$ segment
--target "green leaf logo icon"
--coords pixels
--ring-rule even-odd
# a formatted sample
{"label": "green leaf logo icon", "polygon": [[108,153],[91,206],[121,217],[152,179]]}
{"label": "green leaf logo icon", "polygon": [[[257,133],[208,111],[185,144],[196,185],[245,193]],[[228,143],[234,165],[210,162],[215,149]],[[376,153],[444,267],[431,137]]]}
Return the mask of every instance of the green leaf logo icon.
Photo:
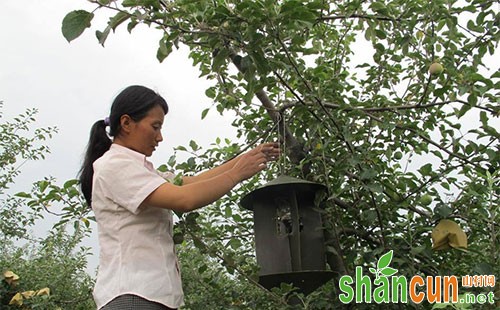
{"label": "green leaf logo icon", "polygon": [[393,255],[393,250],[390,251],[379,258],[377,265],[377,269],[383,269],[387,267],[390,263],[392,259]]}
{"label": "green leaf logo icon", "polygon": [[377,269],[373,268],[369,268],[369,271],[376,275],[376,280],[380,277],[388,277],[393,275],[397,273],[399,271],[398,270],[391,267],[389,267],[389,265],[392,260],[393,254],[393,250],[391,250],[379,258],[378,262],[377,263]]}

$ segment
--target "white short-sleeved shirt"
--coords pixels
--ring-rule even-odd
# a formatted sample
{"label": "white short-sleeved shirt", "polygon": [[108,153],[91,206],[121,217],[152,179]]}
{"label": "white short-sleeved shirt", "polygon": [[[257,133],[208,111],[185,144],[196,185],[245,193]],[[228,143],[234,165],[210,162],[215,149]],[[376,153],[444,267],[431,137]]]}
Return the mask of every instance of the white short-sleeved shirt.
{"label": "white short-sleeved shirt", "polygon": [[102,307],[116,297],[123,294],[134,294],[149,300],[163,304],[171,308],[177,308],[183,305],[183,294],[180,275],[172,237],[173,231],[172,210],[145,206],[143,202],[145,198],[166,181],[154,168],[144,155],[117,144],[112,144],[111,149],[93,163],[94,170],[92,200],[92,206],[98,226],[98,233],[100,248],[98,275],[94,289],[94,298],[98,309]]}

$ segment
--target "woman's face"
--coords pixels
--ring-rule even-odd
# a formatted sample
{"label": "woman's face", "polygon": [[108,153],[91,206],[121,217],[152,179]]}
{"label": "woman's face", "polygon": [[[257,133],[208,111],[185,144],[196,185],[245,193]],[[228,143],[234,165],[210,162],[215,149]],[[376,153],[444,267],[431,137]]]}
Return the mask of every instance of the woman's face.
{"label": "woman's face", "polygon": [[127,143],[130,148],[147,156],[151,156],[158,145],[163,139],[161,131],[164,120],[164,111],[161,106],[155,105],[147,114],[144,118],[137,122],[132,121]]}

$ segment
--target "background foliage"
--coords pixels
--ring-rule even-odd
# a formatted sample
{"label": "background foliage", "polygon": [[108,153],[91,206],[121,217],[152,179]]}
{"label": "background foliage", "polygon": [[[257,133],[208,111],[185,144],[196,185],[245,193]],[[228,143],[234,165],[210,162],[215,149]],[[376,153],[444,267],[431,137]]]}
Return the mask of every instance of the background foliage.
{"label": "background foliage", "polygon": [[[41,160],[50,151],[44,142],[56,132],[56,128],[32,128],[35,121],[37,110],[30,109],[11,120],[1,120],[0,127],[0,237],[1,242],[0,253],[0,309],[91,309],[95,307],[91,294],[93,281],[86,269],[89,250],[79,245],[83,237],[91,232],[85,225],[74,225],[73,230],[65,229],[64,222],[70,217],[80,223],[78,214],[73,211],[79,207],[71,208],[69,184],[76,184],[69,180],[64,187],[57,187],[52,180],[46,179],[35,183],[30,193],[21,192],[14,195],[9,194],[9,188],[15,181],[15,177],[20,174],[22,165],[28,160]],[[65,214],[61,214],[60,220],[47,236],[35,237],[32,231],[38,222],[44,220],[44,216],[60,208],[66,209]],[[47,287],[51,292],[47,295],[28,297],[31,291],[37,292]],[[4,276],[7,271],[13,272],[20,278],[13,282]],[[13,297],[19,293],[22,297],[22,304],[10,304]],[[80,195],[77,189],[73,197]],[[79,208],[84,208],[80,201]],[[0,117],[4,116],[0,110]],[[61,200],[63,204],[57,205]]]}

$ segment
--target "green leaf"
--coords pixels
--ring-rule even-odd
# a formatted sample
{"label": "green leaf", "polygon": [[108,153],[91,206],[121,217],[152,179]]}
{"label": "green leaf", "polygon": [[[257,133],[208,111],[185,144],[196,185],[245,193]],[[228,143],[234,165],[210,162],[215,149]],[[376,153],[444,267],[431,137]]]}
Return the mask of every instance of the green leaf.
{"label": "green leaf", "polygon": [[387,15],[388,11],[386,5],[380,2],[373,2],[370,6],[371,9],[376,12],[383,15]]}
{"label": "green leaf", "polygon": [[378,173],[377,172],[375,169],[364,169],[360,174],[361,181],[362,180],[367,180],[372,179],[376,177]]}
{"label": "green leaf", "polygon": [[459,119],[460,118],[463,117],[470,109],[471,111],[471,106],[467,105],[463,105],[460,109],[461,110],[459,110],[455,113]]}
{"label": "green leaf", "polygon": [[227,246],[228,246],[235,250],[239,249],[242,245],[242,243],[240,239],[236,238],[231,238],[227,244]]}
{"label": "green leaf", "polygon": [[166,34],[159,42],[159,47],[157,51],[157,59],[159,60],[160,64],[172,51],[173,43],[168,40],[168,36]]}
{"label": "green leaf", "polygon": [[227,205],[229,206],[226,206],[224,214],[226,218],[230,218],[232,214],[232,210],[231,206]]}
{"label": "green leaf", "polygon": [[66,189],[67,189],[77,184],[78,184],[79,181],[75,179],[71,179],[73,180],[69,180],[64,183],[63,188]]}
{"label": "green leaf", "polygon": [[390,263],[392,259],[393,254],[393,250],[392,250],[381,256],[379,260],[378,259],[377,268],[380,270],[386,268]]}
{"label": "green leaf", "polygon": [[199,274],[203,274],[208,268],[209,267],[205,264],[203,265],[198,268],[198,272]]}
{"label": "green leaf", "polygon": [[82,10],[76,10],[67,14],[64,18],[62,22],[62,33],[68,42],[70,42],[80,36],[87,27],[88,29],[91,25],[91,22],[95,14]]}
{"label": "green leaf", "polygon": [[110,28],[109,26],[102,32],[98,30],[96,32],[96,36],[99,42],[103,47],[104,45],[104,44],[110,32]]}
{"label": "green leaf", "polygon": [[423,166],[418,170],[423,176],[430,175],[432,171],[432,165],[433,164],[429,163]]}
{"label": "green leaf", "polygon": [[213,99],[216,97],[216,91],[215,87],[211,87],[209,88],[205,91],[205,95],[210,98]]}
{"label": "green leaf", "polygon": [[40,192],[42,192],[43,193],[46,189],[50,183],[47,181],[40,181],[38,184]]}
{"label": "green leaf", "polygon": [[197,144],[194,140],[191,140],[189,144],[192,150],[195,151],[199,150],[199,146]]}
{"label": "green leaf", "polygon": [[138,21],[135,19],[133,20],[131,20],[127,26],[127,30],[130,34],[134,28],[138,25]]}
{"label": "green leaf", "polygon": [[205,119],[210,109],[208,108],[207,108],[203,110],[201,114],[201,118],[203,121],[204,117]]}
{"label": "green leaf", "polygon": [[475,93],[471,93],[467,98],[467,102],[472,106],[476,106],[478,101],[477,95]]}
{"label": "green leaf", "polygon": [[70,198],[78,196],[80,193],[75,187],[71,187],[68,191],[68,194]]}
{"label": "green leaf", "polygon": [[390,267],[386,267],[379,271],[383,274],[383,275],[388,277],[393,275],[397,273],[398,271],[399,270]]}
{"label": "green leaf", "polygon": [[100,44],[104,46],[104,42],[105,42],[111,30],[115,31],[115,30],[119,25],[131,17],[130,16],[127,12],[119,11],[115,16],[111,17],[108,23],[108,25],[103,32],[99,31],[96,31],[96,35],[98,39]]}
{"label": "green leaf", "polygon": [[379,183],[367,183],[369,184],[364,184],[363,187],[375,193],[381,193],[383,192],[383,188],[382,187]]}
{"label": "green leaf", "polygon": [[[229,55],[229,51],[225,49],[223,49],[218,51],[218,52],[213,59],[212,64],[212,70],[215,72],[220,72],[225,64]],[[233,61],[238,67],[240,64],[241,60],[241,56],[235,56]]]}
{"label": "green leaf", "polygon": [[440,185],[445,189],[449,191],[450,190],[450,186],[449,183],[443,182],[441,182]]}
{"label": "green leaf", "polygon": [[19,192],[15,194],[16,197],[25,198],[31,198],[31,194],[24,192]]}
{"label": "green leaf", "polygon": [[481,111],[480,114],[480,120],[483,125],[483,126],[488,124],[488,117],[485,111]]}
{"label": "green leaf", "polygon": [[[386,32],[378,29],[375,29],[375,33],[378,38],[383,40],[387,38],[387,36]],[[382,52],[385,48],[382,47]]]}
{"label": "green leaf", "polygon": [[441,218],[446,218],[454,211],[448,206],[443,204],[439,204],[434,210],[435,213]]}
{"label": "green leaf", "polygon": [[130,15],[128,13],[121,11],[114,16],[115,17],[110,18],[109,25],[113,31],[115,31],[117,27],[125,21],[130,18]]}
{"label": "green leaf", "polygon": [[243,221],[242,217],[239,214],[235,213],[231,215],[233,216],[232,217],[234,221],[238,223]]}
{"label": "green leaf", "polygon": [[367,222],[371,223],[372,222],[377,218],[377,214],[375,210],[364,210],[361,214],[362,219],[366,221]]}
{"label": "green leaf", "polygon": [[383,44],[379,43],[378,43],[374,45],[375,49],[381,54],[384,53],[385,48]]}
{"label": "green leaf", "polygon": [[122,3],[123,6],[126,7],[146,6],[151,6],[155,5],[158,1],[159,0],[124,0]]}

